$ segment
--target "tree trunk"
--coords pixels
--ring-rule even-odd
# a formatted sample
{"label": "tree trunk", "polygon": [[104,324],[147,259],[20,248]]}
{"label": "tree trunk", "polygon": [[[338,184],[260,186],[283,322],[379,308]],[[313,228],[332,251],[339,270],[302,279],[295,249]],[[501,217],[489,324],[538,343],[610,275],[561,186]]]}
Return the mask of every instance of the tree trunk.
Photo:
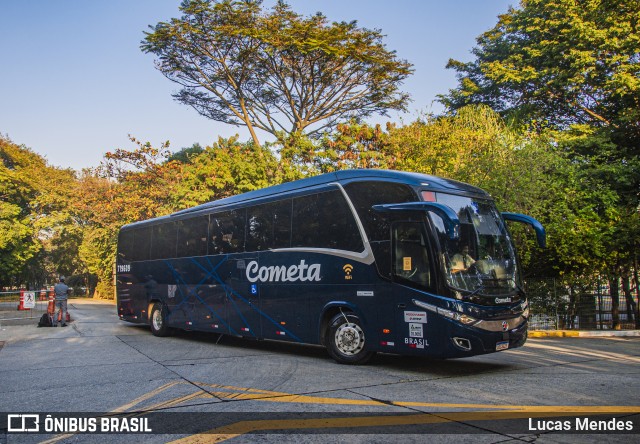
{"label": "tree trunk", "polygon": [[612,304],[612,330],[620,330],[619,307],[619,280],[617,276],[610,276],[609,279],[610,293]]}
{"label": "tree trunk", "polygon": [[[636,300],[640,303],[640,283],[638,275],[638,258],[637,254],[634,258],[634,272],[633,272],[636,294]],[[635,312],[635,328],[640,330],[640,304],[637,304]]]}
{"label": "tree trunk", "polygon": [[567,312],[567,318],[565,324],[568,329],[575,329],[576,303],[576,297],[575,288],[572,284],[569,288],[569,304]]}
{"label": "tree trunk", "polygon": [[637,310],[637,305],[633,298],[631,290],[631,277],[629,272],[625,272],[622,277],[622,288],[625,298],[626,302],[627,322],[631,323],[637,328],[638,321],[636,316]]}

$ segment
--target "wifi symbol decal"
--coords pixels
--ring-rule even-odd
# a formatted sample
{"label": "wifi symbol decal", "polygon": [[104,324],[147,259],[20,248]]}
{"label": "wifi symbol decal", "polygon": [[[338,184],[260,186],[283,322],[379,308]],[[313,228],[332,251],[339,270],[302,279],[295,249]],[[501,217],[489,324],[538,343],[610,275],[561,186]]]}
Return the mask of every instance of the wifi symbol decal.
{"label": "wifi symbol decal", "polygon": [[352,279],[351,272],[352,274],[353,266],[350,264],[345,264],[343,267],[343,269],[345,273],[345,279],[348,280]]}

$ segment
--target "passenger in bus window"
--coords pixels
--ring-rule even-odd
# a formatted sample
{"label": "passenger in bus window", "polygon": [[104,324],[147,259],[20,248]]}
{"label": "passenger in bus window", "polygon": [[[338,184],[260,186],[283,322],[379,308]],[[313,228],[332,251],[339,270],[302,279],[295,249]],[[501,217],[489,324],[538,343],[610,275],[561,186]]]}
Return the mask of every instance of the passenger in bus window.
{"label": "passenger in bus window", "polygon": [[476,262],[469,253],[469,247],[466,243],[461,246],[461,251],[454,255],[451,261],[451,271],[456,272],[463,271],[468,269]]}
{"label": "passenger in bus window", "polygon": [[227,234],[217,233],[214,237],[213,243],[214,245],[214,250],[215,254],[225,254],[235,252],[234,245],[230,242],[233,234]]}

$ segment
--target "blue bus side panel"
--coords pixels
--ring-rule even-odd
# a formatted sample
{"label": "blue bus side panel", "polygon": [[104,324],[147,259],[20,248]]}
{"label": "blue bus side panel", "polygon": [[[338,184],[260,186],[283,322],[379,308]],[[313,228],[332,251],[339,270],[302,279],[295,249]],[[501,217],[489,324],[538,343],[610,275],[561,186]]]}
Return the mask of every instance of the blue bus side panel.
{"label": "blue bus side panel", "polygon": [[[168,322],[171,327],[229,334],[240,336],[310,343],[321,343],[320,330],[321,315],[326,308],[337,314],[337,306],[345,307],[357,313],[361,320],[371,350],[408,355],[446,357],[460,357],[493,352],[498,342],[509,341],[509,349],[521,346],[526,340],[526,323],[512,332],[481,332],[419,308],[413,302],[413,298],[432,304],[438,304],[438,298],[418,290],[379,280],[373,267],[345,259],[320,254],[263,252],[251,255],[174,259],[132,264],[130,273],[118,273],[118,310],[123,319],[134,322],[148,322],[148,306],[151,301],[160,301],[168,307]],[[319,273],[304,276],[314,280],[300,281],[300,275],[289,282],[282,273],[278,276],[268,274],[269,267],[293,267],[319,265]],[[450,338],[457,336],[469,339],[473,345],[471,353],[456,348]],[[483,311],[494,311],[498,314],[509,307],[483,307]],[[253,272],[249,274],[256,282],[249,281],[247,269],[251,264]]]}
{"label": "blue bus side panel", "polygon": [[349,307],[359,315],[372,345],[378,344],[380,332],[372,327],[391,307],[385,293],[377,290],[378,286],[369,283],[378,281],[375,267],[339,257],[316,253],[292,252],[282,253],[262,252],[258,254],[171,259],[132,264],[127,285],[118,285],[119,305],[127,314],[124,319],[136,322],[145,322],[144,313],[150,301],[157,300],[167,305],[169,325],[177,328],[210,331],[241,336],[311,343],[319,343],[320,316],[324,308],[334,303]]}

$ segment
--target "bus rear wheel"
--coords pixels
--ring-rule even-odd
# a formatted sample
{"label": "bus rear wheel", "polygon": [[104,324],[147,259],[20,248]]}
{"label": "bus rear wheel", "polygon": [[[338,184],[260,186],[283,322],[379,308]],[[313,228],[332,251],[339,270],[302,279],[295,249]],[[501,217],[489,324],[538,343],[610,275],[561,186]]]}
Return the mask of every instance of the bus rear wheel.
{"label": "bus rear wheel", "polygon": [[151,331],[153,335],[161,337],[170,336],[173,330],[168,326],[166,316],[166,310],[164,306],[159,303],[155,303],[151,309],[150,324]]}
{"label": "bus rear wheel", "polygon": [[362,328],[360,320],[357,315],[350,313],[341,313],[335,315],[331,320],[326,339],[327,349],[330,356],[339,363],[344,364],[363,364],[369,361],[374,353],[367,350],[367,345],[364,332]]}

